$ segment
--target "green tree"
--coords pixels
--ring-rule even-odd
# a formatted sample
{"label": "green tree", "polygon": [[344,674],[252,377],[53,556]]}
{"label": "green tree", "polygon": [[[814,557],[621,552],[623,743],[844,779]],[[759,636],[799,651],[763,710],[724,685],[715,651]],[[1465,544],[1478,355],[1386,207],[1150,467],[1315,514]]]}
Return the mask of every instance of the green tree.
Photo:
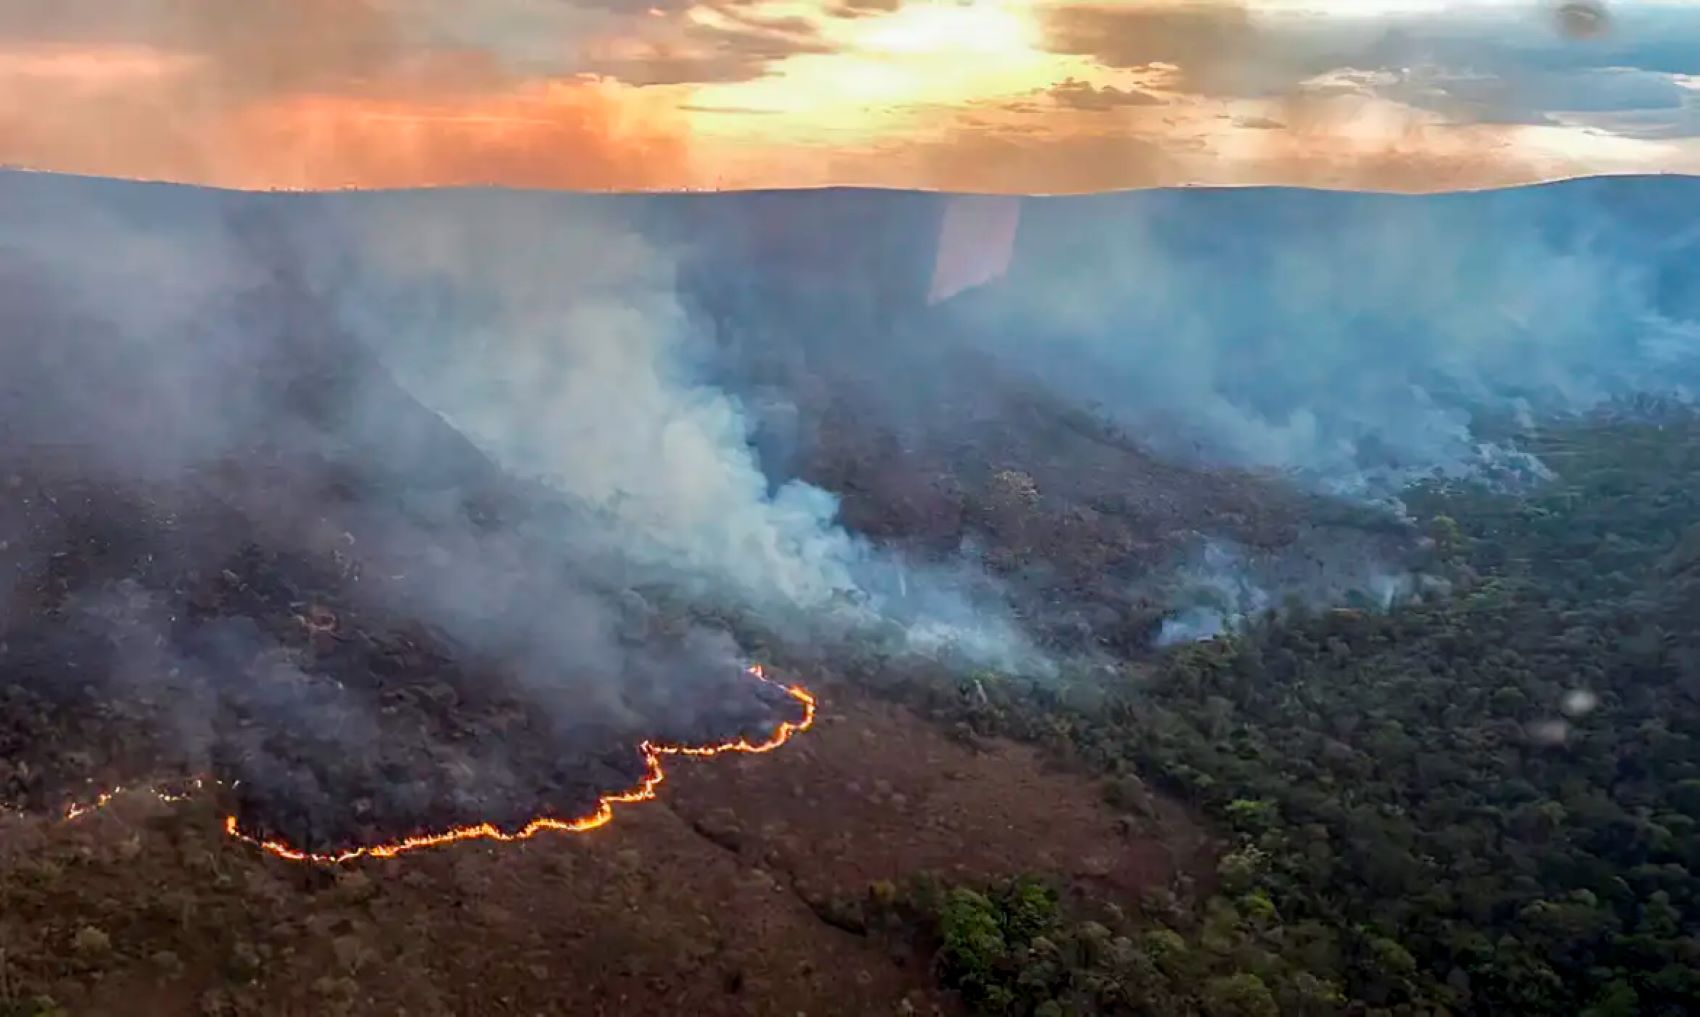
{"label": "green tree", "polygon": [[1252,973],[1240,973],[1233,975],[1215,978],[1207,982],[1201,995],[1203,1010],[1210,1017],[1280,1017],[1280,1009],[1272,992],[1261,978]]}

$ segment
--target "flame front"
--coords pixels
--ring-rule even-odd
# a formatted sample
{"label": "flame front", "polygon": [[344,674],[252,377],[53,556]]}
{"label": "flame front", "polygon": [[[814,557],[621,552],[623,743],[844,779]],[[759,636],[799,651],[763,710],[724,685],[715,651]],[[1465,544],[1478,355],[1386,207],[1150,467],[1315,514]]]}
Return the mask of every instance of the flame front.
{"label": "flame front", "polygon": [[[800,720],[780,722],[768,738],[756,744],[745,738],[704,746],[674,745],[645,741],[638,746],[645,762],[645,775],[633,789],[602,796],[593,812],[571,820],[539,816],[511,834],[487,823],[458,827],[438,832],[417,834],[391,842],[355,848],[335,853],[317,853],[302,850],[281,840],[264,838],[242,831],[235,815],[225,817],[224,832],[229,836],[285,860],[333,866],[363,858],[392,858],[408,852],[466,841],[483,839],[507,843],[527,840],[544,831],[583,833],[606,826],[614,817],[615,806],[653,800],[665,776],[663,756],[711,757],[729,753],[764,753],[773,751],[813,725],[817,707],[816,698],[800,685],[783,686],[767,676],[760,665],[752,665],[747,672],[761,682],[780,688],[803,707]],[[63,817],[68,821],[107,805],[124,788],[112,788],[87,804],[70,806]],[[154,789],[152,793],[163,801],[179,801],[187,795]],[[207,781],[195,780],[191,786],[201,788]]]}

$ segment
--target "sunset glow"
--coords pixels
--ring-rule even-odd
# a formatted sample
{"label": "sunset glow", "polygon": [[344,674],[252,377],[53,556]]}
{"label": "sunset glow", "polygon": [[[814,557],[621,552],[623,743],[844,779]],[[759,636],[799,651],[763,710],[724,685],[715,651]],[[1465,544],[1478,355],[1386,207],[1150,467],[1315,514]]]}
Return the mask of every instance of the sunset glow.
{"label": "sunset glow", "polygon": [[1061,191],[1169,183],[1297,183],[1408,190],[1479,186],[1592,172],[1685,172],[1700,168],[1700,119],[1692,99],[1700,56],[1673,61],[1669,53],[1700,52],[1700,6],[1669,3],[1618,4],[1597,38],[1567,36],[1553,5],[1536,2],[1109,0],[1099,3],[1029,0],[727,0],[639,6],[494,0],[474,7],[423,0],[258,0],[235,19],[215,0],[76,0],[0,13],[0,161],[14,166],[266,188],[466,184],[633,189],[850,183],[1005,191]]}

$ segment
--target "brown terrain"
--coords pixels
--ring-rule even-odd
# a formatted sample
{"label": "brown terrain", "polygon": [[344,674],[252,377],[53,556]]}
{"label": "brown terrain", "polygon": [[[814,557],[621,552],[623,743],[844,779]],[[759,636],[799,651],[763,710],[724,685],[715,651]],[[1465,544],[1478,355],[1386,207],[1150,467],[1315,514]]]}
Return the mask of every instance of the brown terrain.
{"label": "brown terrain", "polygon": [[610,826],[584,834],[543,834],[524,844],[465,843],[331,869],[279,860],[223,837],[210,797],[168,806],[136,793],[75,822],[12,814],[0,822],[0,1014],[46,992],[73,1014],[871,1014],[953,1012],[952,1001],[931,996],[924,957],[835,924],[832,901],[866,895],[873,883],[930,871],[957,878],[991,878],[1029,871],[1053,874],[1129,901],[1195,860],[1205,844],[1180,816],[1166,813],[1161,839],[1140,832],[1102,803],[1098,784],[1048,767],[1032,748],[996,741],[968,745],[898,707],[835,685],[825,688],[817,726],[772,754],[672,763],[659,801],[624,807]]}

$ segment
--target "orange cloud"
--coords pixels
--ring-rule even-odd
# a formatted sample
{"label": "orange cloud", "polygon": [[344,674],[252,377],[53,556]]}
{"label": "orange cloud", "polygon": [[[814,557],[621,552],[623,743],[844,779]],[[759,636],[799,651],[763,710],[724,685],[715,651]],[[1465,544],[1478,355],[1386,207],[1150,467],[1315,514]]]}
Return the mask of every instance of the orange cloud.
{"label": "orange cloud", "polygon": [[1046,43],[1055,52],[1090,56],[1108,67],[1137,67],[1159,63],[1174,66],[1186,86],[1204,89],[1243,87],[1243,81],[1275,55],[1256,29],[1246,5],[1235,0],[1192,0],[1188,2],[1149,4],[1054,2],[1041,6]]}
{"label": "orange cloud", "polygon": [[192,57],[136,47],[54,46],[0,52],[0,164],[91,174],[165,179],[243,188],[332,188],[491,184],[584,189],[675,186],[688,180],[690,149],[686,127],[668,104],[630,89],[594,80],[509,80],[475,60],[438,59],[341,92],[259,88],[257,78],[231,89],[225,69]]}
{"label": "orange cloud", "polygon": [[53,4],[0,10],[0,164],[82,173],[173,180],[248,188],[386,187],[494,183],[517,186],[591,188],[670,186],[687,180],[690,147],[686,121],[655,93],[568,72],[521,72],[493,49],[432,36],[425,17],[432,5],[381,0],[251,0],[235,12],[225,0],[59,0]]}
{"label": "orange cloud", "polygon": [[237,5],[225,0],[53,0],[49,3],[6,4],[0,11],[0,38],[13,47],[40,45],[77,49],[108,58],[125,47],[165,54],[190,54],[204,59],[221,93],[272,93],[285,88],[324,87],[364,76],[386,74],[388,65],[419,51],[405,36],[405,23],[392,15],[398,8],[385,0],[245,0]]}
{"label": "orange cloud", "polygon": [[1580,167],[1555,157],[1537,155],[1518,143],[1525,129],[1516,125],[1446,123],[1404,107],[1346,97],[1293,93],[1279,102],[1277,116],[1264,124],[1236,132],[1215,182],[1241,184],[1269,180],[1296,185],[1410,192],[1497,187],[1579,173]]}
{"label": "orange cloud", "polygon": [[422,101],[331,96],[284,97],[246,107],[222,126],[219,176],[240,186],[282,186],[299,188],[439,186],[498,184],[520,187],[588,189],[676,187],[689,181],[688,141],[664,107],[621,95],[615,88],[593,83],[543,82],[503,93]]}
{"label": "orange cloud", "polygon": [[153,85],[182,76],[194,70],[201,61],[186,54],[163,53],[146,47],[114,45],[96,50],[67,46],[40,45],[0,52],[0,81],[16,87],[26,87],[31,83],[84,92]]}
{"label": "orange cloud", "polygon": [[[922,140],[883,142],[864,151],[791,150],[776,148],[760,153],[738,152],[747,168],[727,179],[731,186],[758,186],[777,177],[797,186],[839,184],[936,189],[980,193],[1082,193],[1126,188],[1188,185],[1235,186],[1257,184],[1413,192],[1490,187],[1552,179],[1594,170],[1619,171],[1633,166],[1634,153],[1567,151],[1567,131],[1524,125],[1458,124],[1398,104],[1358,97],[1296,95],[1265,106],[1271,116],[1235,115],[1212,103],[1169,107],[1140,104],[1089,110],[1065,109],[1047,113],[981,111],[943,123]],[[1680,159],[1681,150],[1655,155],[1668,163]],[[705,161],[719,165],[723,154],[711,151]]]}
{"label": "orange cloud", "polygon": [[[1601,45],[1604,20],[1596,0],[1553,1],[1496,50],[1460,34],[1410,35],[1414,21],[1298,15],[1271,0],[557,0],[244,0],[236,17],[228,0],[60,0],[0,6],[0,162],[43,169],[262,188],[388,187],[487,183],[584,189],[855,184],[985,191],[1061,192],[1186,183],[1273,183],[1411,190],[1497,185],[1590,171],[1700,167],[1700,138],[1647,134],[1639,139],[1536,112],[1513,119],[1443,72],[1497,62],[1512,70],[1547,37],[1584,71],[1587,47]],[[1422,54],[1440,54],[1427,78],[1398,71]]]}

